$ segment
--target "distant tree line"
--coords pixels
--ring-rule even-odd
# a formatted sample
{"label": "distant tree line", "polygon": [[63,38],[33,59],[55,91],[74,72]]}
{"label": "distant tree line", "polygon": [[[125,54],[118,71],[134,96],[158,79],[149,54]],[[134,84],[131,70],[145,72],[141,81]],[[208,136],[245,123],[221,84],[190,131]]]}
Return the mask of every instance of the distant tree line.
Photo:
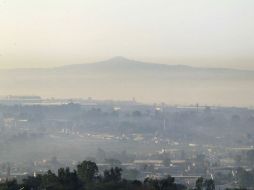
{"label": "distant tree line", "polygon": [[[5,182],[0,184],[0,190],[65,190],[183,190],[187,189],[184,185],[176,184],[174,178],[170,176],[162,179],[151,178],[147,178],[142,182],[138,180],[128,180],[122,179],[122,169],[118,167],[113,167],[110,169],[106,170],[102,173],[99,173],[98,167],[95,162],[89,161],[83,161],[82,163],[78,164],[76,169],[71,171],[68,167],[66,168],[60,168],[56,174],[49,170],[46,174],[40,174],[36,176],[29,176],[28,178],[24,179],[22,183],[18,184],[15,180]],[[209,179],[198,178],[195,188],[192,190],[215,190],[215,185],[213,180]]]}

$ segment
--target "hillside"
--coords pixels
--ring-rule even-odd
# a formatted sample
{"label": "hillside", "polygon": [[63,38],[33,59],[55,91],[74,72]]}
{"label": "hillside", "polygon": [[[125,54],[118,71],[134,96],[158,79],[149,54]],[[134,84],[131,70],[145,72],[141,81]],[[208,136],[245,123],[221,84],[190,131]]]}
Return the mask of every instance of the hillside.
{"label": "hillside", "polygon": [[[26,69],[4,70],[0,70],[0,89],[2,95],[15,94],[25,94],[40,95],[49,97],[53,96],[60,97],[92,97],[100,99],[130,99],[135,96],[137,100],[148,102],[161,102],[182,104],[199,102],[205,104],[214,104],[248,106],[252,104],[252,98],[254,95],[254,90],[248,87],[254,85],[254,72],[250,71],[221,68],[199,68],[182,65],[170,65],[151,63],[147,63],[128,59],[121,57],[116,57],[109,60],[95,63],[70,65],[60,67],[44,69]],[[241,104],[237,102],[239,97],[242,99]]]}

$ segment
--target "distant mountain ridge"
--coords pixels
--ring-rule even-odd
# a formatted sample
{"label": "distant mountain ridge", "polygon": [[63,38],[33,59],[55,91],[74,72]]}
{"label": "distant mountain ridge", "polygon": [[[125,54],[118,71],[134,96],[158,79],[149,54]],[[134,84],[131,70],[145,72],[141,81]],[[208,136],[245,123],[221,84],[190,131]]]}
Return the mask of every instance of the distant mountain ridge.
{"label": "distant mountain ridge", "polygon": [[79,68],[77,69],[96,67],[96,68],[100,67],[105,68],[105,67],[110,68],[136,68],[134,69],[143,68],[148,68],[153,69],[157,68],[158,69],[167,69],[186,70],[203,70],[222,71],[229,71],[248,72],[254,72],[253,70],[231,69],[233,68],[220,68],[194,67],[186,65],[163,64],[157,63],[146,62],[134,60],[129,59],[121,56],[117,56],[107,60],[93,63],[79,64],[74,64],[57,67],[53,69],[68,69]]}
{"label": "distant mountain ridge", "polygon": [[167,102],[179,104],[190,104],[198,102],[205,104],[238,105],[253,105],[254,90],[252,86],[254,86],[254,71],[220,68],[206,68],[192,67],[184,65],[173,65],[150,63],[132,60],[121,57],[116,57],[105,61],[87,64],[75,64],[52,68],[36,69],[26,69],[0,70],[0,95],[15,95],[30,94],[48,97],[93,97],[97,99],[129,100],[134,97],[141,102]]}
{"label": "distant mountain ridge", "polygon": [[71,65],[61,66],[54,69],[93,69],[91,68],[98,69],[107,69],[107,70],[111,69],[115,70],[116,69],[120,70],[123,69],[161,69],[178,68],[182,67],[183,68],[187,68],[191,69],[191,67],[183,65],[170,65],[153,63],[149,63],[140,61],[132,60],[122,57],[118,56],[120,57],[115,57],[105,61],[95,62],[96,63],[78,64]]}
{"label": "distant mountain ridge", "polygon": [[174,70],[175,71],[198,71],[227,72],[240,72],[253,73],[254,75],[254,70],[233,69],[231,68],[222,68],[200,67],[196,67],[185,65],[163,64],[159,63],[145,62],[141,61],[133,60],[120,56],[117,56],[107,60],[92,63],[76,64],[70,64],[62,66],[55,67],[49,68],[24,68],[8,69],[4,69],[0,70],[1,71],[24,71],[31,70],[35,71],[42,70],[40,71],[59,70],[64,70],[65,72],[69,70],[91,69],[96,70],[100,70],[107,69],[105,70],[116,69],[120,70],[123,69],[153,69],[158,70],[162,69],[164,71]]}

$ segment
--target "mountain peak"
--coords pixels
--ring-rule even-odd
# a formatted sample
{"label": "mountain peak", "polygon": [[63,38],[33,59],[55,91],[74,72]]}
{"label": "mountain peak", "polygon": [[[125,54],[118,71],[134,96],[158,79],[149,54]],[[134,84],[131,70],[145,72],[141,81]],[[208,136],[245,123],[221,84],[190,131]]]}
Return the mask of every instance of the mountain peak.
{"label": "mountain peak", "polygon": [[103,62],[117,63],[129,63],[134,61],[132,60],[131,60],[122,56],[118,56],[114,57],[106,61]]}
{"label": "mountain peak", "polygon": [[131,60],[122,56],[114,56],[116,57],[112,57],[112,58],[108,60],[113,61],[129,61]]}

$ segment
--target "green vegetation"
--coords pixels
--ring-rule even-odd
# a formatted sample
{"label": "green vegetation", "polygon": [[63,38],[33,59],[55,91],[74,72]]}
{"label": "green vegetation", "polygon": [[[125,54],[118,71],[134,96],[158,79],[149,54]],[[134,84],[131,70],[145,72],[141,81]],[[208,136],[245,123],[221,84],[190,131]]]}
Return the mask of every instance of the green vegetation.
{"label": "green vegetation", "polygon": [[196,184],[195,190],[205,190],[203,189],[208,190],[215,190],[215,184],[213,180],[211,179],[206,179],[205,181],[205,179],[201,177],[197,179]]}
{"label": "green vegetation", "polygon": [[[122,177],[122,169],[118,167],[113,167],[109,169],[105,170],[101,173],[98,168],[95,162],[89,161],[84,161],[77,165],[77,169],[71,170],[67,167],[68,168],[60,168],[56,174],[49,170],[46,174],[40,174],[35,177],[34,176],[30,176],[23,180],[22,184],[18,184],[16,180],[9,180],[3,183],[0,183],[0,190],[185,190],[187,189],[184,185],[175,183],[175,179],[169,175],[165,178],[160,179],[154,178],[147,178],[142,182],[136,179],[131,180],[127,180]],[[239,183],[239,187],[237,184],[237,188],[233,188],[232,190],[244,190],[248,187],[253,187],[253,177],[254,175],[252,171],[248,172],[243,169],[239,168],[237,172],[237,176]],[[215,184],[214,180],[210,179],[205,179],[201,177],[196,180],[196,185],[192,190],[215,190]]]}
{"label": "green vegetation", "polygon": [[[36,177],[30,176],[28,178],[24,179],[22,183],[18,184],[15,180],[11,181],[7,181],[0,184],[0,190],[16,190],[20,189],[27,190],[183,190],[187,188],[184,185],[176,184],[174,178],[170,176],[162,179],[146,178],[143,182],[136,180],[126,180],[122,178],[122,169],[118,167],[113,167],[109,170],[105,170],[103,173],[99,173],[99,170],[95,162],[90,161],[84,161],[77,165],[77,170],[72,171],[68,168],[60,168],[56,174],[49,170],[47,173],[38,175]],[[205,180],[203,183],[203,178],[201,178],[197,181],[197,185],[196,189],[214,190],[214,182],[211,180]]]}

